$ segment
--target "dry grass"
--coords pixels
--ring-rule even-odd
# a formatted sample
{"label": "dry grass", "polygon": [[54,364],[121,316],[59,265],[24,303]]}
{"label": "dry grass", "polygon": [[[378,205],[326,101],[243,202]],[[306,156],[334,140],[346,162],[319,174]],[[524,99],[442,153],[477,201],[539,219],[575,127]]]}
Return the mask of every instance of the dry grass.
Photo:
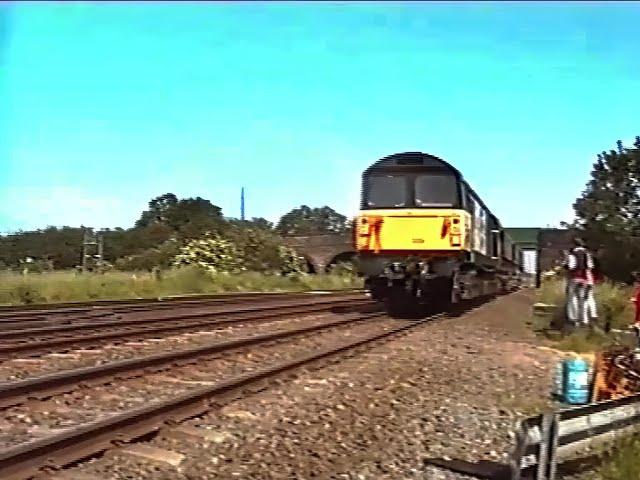
{"label": "dry grass", "polygon": [[[612,328],[625,328],[632,322],[634,305],[629,301],[633,293],[630,287],[609,282],[605,282],[596,286],[595,291],[596,302],[599,313],[600,326],[604,328],[605,321],[610,320]],[[537,298],[539,302],[557,306],[556,315],[563,316],[565,305],[565,284],[564,280],[556,279],[552,279],[544,281],[539,291]]]}
{"label": "dry grass", "polygon": [[601,467],[597,470],[595,478],[603,480],[623,480],[640,479],[640,436],[635,435],[617,441],[611,446],[610,454]]}
{"label": "dry grass", "polygon": [[561,350],[585,353],[604,349],[615,343],[627,343],[631,340],[612,333],[604,333],[607,325],[613,329],[626,329],[633,320],[633,304],[629,301],[633,291],[629,287],[608,282],[596,286],[595,294],[599,317],[597,324],[598,331],[579,331],[558,337],[558,333],[543,329],[542,324],[546,327],[551,323],[556,326],[562,325],[564,321],[565,309],[565,283],[563,279],[552,279],[544,281],[537,295],[537,300],[542,303],[553,305],[557,307],[550,318],[536,319],[531,322],[535,329],[546,334],[548,339],[553,340],[553,347]]}
{"label": "dry grass", "polygon": [[234,275],[210,275],[198,268],[181,268],[163,272],[159,279],[148,273],[138,273],[134,274],[115,271],[102,274],[80,274],[68,271],[23,275],[12,273],[0,273],[0,304],[11,305],[136,298],[147,298],[186,294],[209,294],[229,292],[303,291],[314,290],[336,290],[362,287],[362,280],[352,275],[306,275],[291,277],[250,272]]}

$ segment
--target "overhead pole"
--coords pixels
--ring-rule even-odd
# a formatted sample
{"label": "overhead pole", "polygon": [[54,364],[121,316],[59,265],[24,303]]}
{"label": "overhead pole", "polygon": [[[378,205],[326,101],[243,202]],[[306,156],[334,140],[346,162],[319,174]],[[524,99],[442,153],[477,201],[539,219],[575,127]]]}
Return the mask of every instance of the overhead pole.
{"label": "overhead pole", "polygon": [[241,190],[241,220],[244,221],[245,219],[245,202],[244,187],[242,187]]}
{"label": "overhead pole", "polygon": [[81,267],[83,272],[85,272],[99,262],[101,263],[102,258],[103,242],[101,235],[96,235],[93,228],[82,226],[83,233],[82,254],[82,262]]}

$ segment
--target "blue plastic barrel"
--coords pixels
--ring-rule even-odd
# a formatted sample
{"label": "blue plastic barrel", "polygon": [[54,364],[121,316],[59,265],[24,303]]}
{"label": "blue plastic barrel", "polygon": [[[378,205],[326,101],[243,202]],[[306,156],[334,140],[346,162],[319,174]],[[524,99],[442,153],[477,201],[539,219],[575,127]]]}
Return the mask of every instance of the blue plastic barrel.
{"label": "blue plastic barrel", "polygon": [[565,360],[564,367],[564,399],[566,403],[573,404],[585,404],[589,403],[589,365],[583,359],[578,358],[574,359]]}

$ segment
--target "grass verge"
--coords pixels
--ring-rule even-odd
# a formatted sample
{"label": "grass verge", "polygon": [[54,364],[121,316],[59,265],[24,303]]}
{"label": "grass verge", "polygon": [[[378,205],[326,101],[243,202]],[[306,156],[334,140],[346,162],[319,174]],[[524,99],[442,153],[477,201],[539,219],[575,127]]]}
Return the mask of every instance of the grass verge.
{"label": "grass verge", "polygon": [[362,280],[352,275],[312,275],[290,276],[272,275],[255,272],[249,272],[233,275],[211,275],[200,269],[190,267],[165,271],[158,277],[148,273],[109,272],[102,274],[80,274],[68,271],[23,275],[12,273],[0,273],[0,304],[13,305],[138,298],[152,298],[164,296],[188,294],[210,294],[232,292],[297,292],[313,290],[337,290],[363,287]]}
{"label": "grass verge", "polygon": [[556,309],[548,316],[534,318],[530,322],[536,332],[546,338],[555,349],[581,353],[586,353],[604,349],[612,345],[621,344],[628,344],[633,345],[633,336],[613,333],[605,333],[607,325],[612,329],[626,330],[632,321],[633,317],[633,305],[629,300],[632,294],[631,288],[607,282],[596,286],[595,293],[596,301],[599,317],[595,325],[597,330],[581,330],[568,334],[559,334],[558,327],[564,323],[565,307],[565,280],[552,278],[544,281],[537,293],[537,301],[549,305],[555,305]]}
{"label": "grass verge", "polygon": [[594,480],[623,480],[640,479],[640,436],[636,435],[628,436],[615,441],[607,450],[602,457],[602,464],[596,468],[596,470],[585,476],[585,479]]}

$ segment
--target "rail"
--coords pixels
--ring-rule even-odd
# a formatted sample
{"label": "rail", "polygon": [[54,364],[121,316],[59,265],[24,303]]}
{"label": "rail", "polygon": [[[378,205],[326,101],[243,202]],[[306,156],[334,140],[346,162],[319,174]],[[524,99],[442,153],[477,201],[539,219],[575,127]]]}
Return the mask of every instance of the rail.
{"label": "rail", "polygon": [[185,392],[167,400],[158,401],[101,419],[70,428],[60,433],[53,434],[44,438],[13,446],[0,452],[0,477],[4,480],[24,479],[36,474],[60,470],[66,466],[104,451],[172,426],[186,419],[196,417],[236,399],[264,389],[274,381],[296,376],[296,369],[319,367],[336,360],[335,355],[352,355],[378,342],[388,340],[428,322],[443,318],[445,314],[437,314],[414,322],[407,322],[388,330],[305,353],[292,359],[277,363],[204,387]]}
{"label": "rail", "polygon": [[284,292],[245,292],[239,293],[193,294],[172,295],[153,297],[142,297],[123,299],[115,299],[50,303],[38,303],[18,305],[6,305],[0,304],[0,315],[32,312],[42,310],[47,312],[52,311],[59,311],[69,309],[88,309],[100,307],[120,307],[150,305],[157,305],[170,303],[193,302],[211,300],[241,300],[255,298],[281,297],[311,295],[330,294],[364,293],[365,289],[334,289],[336,290],[316,291]]}
{"label": "rail", "polygon": [[[174,314],[168,317],[97,322],[90,324],[73,325],[11,331],[0,331],[0,359],[5,359],[14,354],[32,355],[55,348],[65,348],[87,344],[97,344],[103,341],[110,341],[121,339],[143,338],[160,334],[196,330],[200,328],[248,322],[254,323],[272,320],[277,318],[331,311],[337,309],[367,306],[371,300],[345,297],[333,298],[322,300],[292,303],[285,303],[211,311],[204,311],[181,314]],[[41,338],[31,336],[35,331],[57,335]],[[86,328],[94,329],[96,332],[85,332]],[[5,339],[13,340],[9,343],[1,343]]]}

